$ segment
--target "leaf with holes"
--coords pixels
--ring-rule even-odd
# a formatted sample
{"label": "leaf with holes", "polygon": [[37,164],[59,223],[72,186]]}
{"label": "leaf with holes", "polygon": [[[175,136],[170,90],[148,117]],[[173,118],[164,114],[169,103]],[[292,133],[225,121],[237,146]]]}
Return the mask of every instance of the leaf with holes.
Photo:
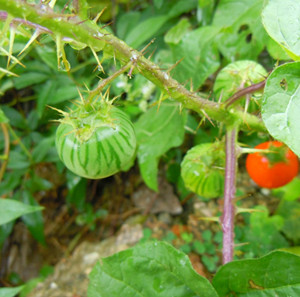
{"label": "leaf with holes", "polygon": [[276,68],[269,76],[265,87],[262,106],[262,118],[269,132],[274,138],[283,142],[289,146],[299,157],[300,155],[300,120],[299,116],[300,112],[300,62],[296,62],[294,63],[287,63]]}
{"label": "leaf with holes", "polygon": [[213,25],[223,27],[222,33],[218,37],[217,41],[219,49],[224,56],[230,61],[233,61],[239,59],[251,59],[255,60],[263,49],[268,39],[268,36],[262,24],[260,15],[263,5],[263,0],[238,0],[240,1],[232,0],[224,0],[219,2],[213,21]]}
{"label": "leaf with holes", "polygon": [[230,262],[220,268],[214,278],[212,282],[220,297],[230,296],[243,297],[291,296],[300,296],[300,276],[299,272],[300,268],[300,257],[290,253],[276,251],[258,259],[250,259]]}

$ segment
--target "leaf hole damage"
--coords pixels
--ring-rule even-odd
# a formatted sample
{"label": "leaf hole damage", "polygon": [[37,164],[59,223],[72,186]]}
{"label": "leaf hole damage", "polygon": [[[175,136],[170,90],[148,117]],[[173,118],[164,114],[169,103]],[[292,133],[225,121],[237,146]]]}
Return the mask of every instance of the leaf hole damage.
{"label": "leaf hole damage", "polygon": [[280,81],[280,86],[285,92],[287,90],[288,86],[287,80],[284,78]]}
{"label": "leaf hole damage", "polygon": [[241,25],[238,31],[238,34],[242,33],[243,31],[247,31],[249,28],[250,27],[246,24],[242,24],[244,25]]}
{"label": "leaf hole damage", "polygon": [[251,33],[247,35],[246,38],[246,43],[250,43],[252,39],[252,33]]}

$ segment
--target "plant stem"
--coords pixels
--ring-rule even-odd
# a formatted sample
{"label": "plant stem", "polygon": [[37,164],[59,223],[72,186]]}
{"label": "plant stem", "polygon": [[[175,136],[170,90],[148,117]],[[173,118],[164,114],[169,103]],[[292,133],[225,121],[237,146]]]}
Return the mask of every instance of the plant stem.
{"label": "plant stem", "polygon": [[91,102],[94,97],[100,94],[104,87],[110,83],[120,75],[129,70],[133,63],[129,62],[120,69],[107,78],[99,82],[97,87],[93,90],[90,91],[89,94],[87,101],[90,102]]}
{"label": "plant stem", "polygon": [[255,92],[264,88],[266,83],[267,78],[262,81],[258,83],[252,85],[248,87],[242,89],[237,92],[232,96],[226,100],[225,105],[227,108],[238,100],[244,96],[248,94],[251,94]]}
{"label": "plant stem", "polygon": [[84,44],[93,49],[98,51],[102,50],[107,54],[118,59],[122,64],[126,64],[131,61],[135,64],[137,70],[150,81],[160,88],[173,99],[182,103],[185,108],[189,108],[214,120],[222,122],[228,125],[240,120],[240,128],[247,130],[252,129],[258,131],[265,132],[266,130],[264,125],[260,119],[252,115],[226,109],[224,105],[200,97],[197,93],[189,91],[177,81],[171,78],[169,74],[163,71],[154,63],[145,57],[138,51],[130,47],[123,41],[119,39],[104,29],[99,27],[94,23],[88,20],[84,22],[77,16],[70,17],[55,13],[49,8],[45,11],[39,6],[29,5],[22,1],[16,0],[0,0],[0,6],[2,10],[6,10],[7,14],[0,12],[0,18],[5,19],[7,15],[17,18],[19,24],[22,19],[27,21],[22,24],[31,26],[36,23],[36,27],[56,36],[60,35],[63,38],[68,38]]}
{"label": "plant stem", "polygon": [[234,209],[233,200],[235,196],[236,189],[235,185],[236,181],[237,155],[237,127],[231,127],[227,128],[226,137],[226,154],[225,177],[224,202],[223,216],[221,220],[223,232],[223,265],[233,260],[234,245],[234,219],[235,213]]}
{"label": "plant stem", "polygon": [[28,149],[26,147],[23,143],[19,137],[15,132],[13,128],[9,125],[9,127],[8,125],[9,131],[14,139],[17,141],[18,145],[20,145],[21,148],[28,157],[31,163],[32,163],[32,156]]}

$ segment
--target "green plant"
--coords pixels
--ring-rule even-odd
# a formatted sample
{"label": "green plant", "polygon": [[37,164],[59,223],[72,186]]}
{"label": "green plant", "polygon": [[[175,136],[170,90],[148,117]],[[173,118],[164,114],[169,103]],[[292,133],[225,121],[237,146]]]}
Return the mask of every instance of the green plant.
{"label": "green plant", "polygon": [[[53,132],[47,137],[26,137],[25,124],[31,129],[44,115],[46,104],[65,110],[68,100],[78,98],[77,85],[88,92],[78,109],[91,108],[90,100],[98,97],[110,84],[115,92],[120,94],[117,81],[132,93],[128,97],[124,95],[119,103],[135,122],[138,162],[142,178],[151,189],[158,191],[158,169],[161,158],[172,148],[181,146],[184,140],[186,125],[193,112],[200,124],[207,123],[217,126],[218,133],[209,140],[217,138],[217,144],[207,144],[204,152],[205,166],[194,167],[198,157],[185,158],[182,167],[182,180],[177,174],[174,178],[178,184],[183,180],[189,189],[208,199],[223,196],[223,215],[217,219],[222,227],[223,234],[222,257],[223,266],[219,269],[211,283],[194,272],[186,256],[165,243],[153,241],[147,242],[103,260],[101,264],[96,265],[90,277],[89,297],[102,296],[119,296],[121,291],[124,296],[144,295],[149,296],[257,296],[286,294],[292,295],[299,290],[299,257],[287,252],[275,252],[256,260],[233,261],[234,251],[234,221],[237,210],[235,206],[236,182],[238,158],[244,150],[239,145],[239,138],[242,133],[254,132],[258,139],[261,132],[267,138],[273,137],[289,146],[295,154],[300,155],[299,134],[299,62],[298,18],[300,11],[300,5],[292,0],[285,1],[273,0],[266,4],[261,0],[236,2],[232,0],[216,1],[154,1],[155,15],[147,8],[122,14],[116,25],[116,31],[121,40],[109,29],[97,24],[100,14],[92,21],[89,14],[93,14],[86,0],[74,1],[73,5],[67,7],[53,0],[39,5],[10,0],[0,0],[1,9],[0,18],[4,21],[1,32],[1,53],[7,60],[1,62],[1,74],[5,79],[3,92],[10,89],[14,83],[20,90],[33,84],[38,101],[37,111],[30,114],[30,122],[12,108],[3,108],[4,113],[15,119],[22,139],[12,150],[10,156],[4,152],[2,169],[8,168],[6,195],[17,198],[10,193],[20,192],[21,184],[28,190],[32,184],[46,187],[41,181],[33,184],[34,170],[38,163],[50,157],[45,149],[54,141]],[[33,47],[39,54],[39,61],[28,61],[30,66],[29,75],[22,69],[23,59]],[[100,81],[83,68],[78,57],[74,53],[78,50],[78,55],[87,56],[85,66],[93,64],[101,77]],[[130,81],[124,78],[125,72],[130,79],[139,73],[156,86],[145,84],[146,90],[135,92],[135,86],[143,84],[143,80]],[[154,35],[158,37],[159,52],[147,56],[148,50],[152,49]],[[57,92],[63,78],[70,89],[64,88],[63,95]],[[12,182],[13,169],[20,169],[17,183]],[[80,164],[80,175],[89,176],[90,168],[85,168]],[[263,217],[266,228],[273,228],[273,221]],[[112,171],[103,173],[103,177],[125,167],[115,165]],[[196,173],[190,177],[185,174],[185,168],[192,168]],[[217,159],[212,153],[215,146],[221,151]],[[25,201],[34,204],[33,196],[25,195]],[[21,178],[24,172],[31,173],[29,181]],[[64,131],[58,138],[62,141],[68,137]],[[58,168],[65,168],[53,155]],[[213,177],[205,187],[205,176]],[[133,144],[126,162],[133,156]],[[82,200],[72,197],[75,202],[82,206]],[[190,13],[189,21],[180,17]],[[276,217],[274,221],[283,225],[280,217]],[[5,75],[21,76],[12,80]],[[278,67],[274,60],[279,60],[283,63]],[[19,59],[14,55],[21,51]],[[224,178],[224,187],[219,184]],[[222,68],[216,77],[216,70]],[[140,97],[135,100],[133,93]],[[177,67],[170,67],[174,62]],[[275,238],[279,233],[274,231]]]}
{"label": "green plant", "polygon": [[283,145],[283,143],[276,141],[270,141],[259,144],[254,149],[261,150],[267,150],[270,152],[258,152],[248,155],[246,161],[246,165],[247,171],[250,176],[259,186],[271,189],[280,187],[285,185],[291,181],[298,173],[298,157],[288,148]]}

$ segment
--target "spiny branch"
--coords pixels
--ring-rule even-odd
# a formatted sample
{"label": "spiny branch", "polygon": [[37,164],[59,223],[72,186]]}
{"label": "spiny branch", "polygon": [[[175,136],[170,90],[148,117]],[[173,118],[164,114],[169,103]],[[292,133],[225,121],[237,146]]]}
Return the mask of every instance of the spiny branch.
{"label": "spiny branch", "polygon": [[260,131],[265,131],[265,127],[259,118],[249,114],[242,114],[238,111],[228,111],[225,106],[201,97],[196,93],[189,91],[177,81],[172,78],[168,73],[161,71],[157,65],[145,57],[138,51],[127,45],[127,44],[93,22],[88,21],[75,26],[73,22],[80,19],[77,15],[69,18],[65,18],[46,11],[41,12],[39,7],[32,6],[18,0],[0,0],[0,7],[8,13],[2,12],[2,16],[8,14],[13,17],[19,19],[24,19],[23,23],[31,24],[36,24],[35,27],[39,26],[49,33],[52,32],[55,36],[59,35],[63,38],[76,38],[76,42],[80,42],[98,51],[102,50],[106,53],[116,57],[124,66],[134,59],[136,67],[140,73],[157,86],[168,93],[175,100],[179,101],[185,107],[193,110],[201,114],[204,110],[211,119],[227,124],[236,121],[241,121],[241,129],[254,129]]}

